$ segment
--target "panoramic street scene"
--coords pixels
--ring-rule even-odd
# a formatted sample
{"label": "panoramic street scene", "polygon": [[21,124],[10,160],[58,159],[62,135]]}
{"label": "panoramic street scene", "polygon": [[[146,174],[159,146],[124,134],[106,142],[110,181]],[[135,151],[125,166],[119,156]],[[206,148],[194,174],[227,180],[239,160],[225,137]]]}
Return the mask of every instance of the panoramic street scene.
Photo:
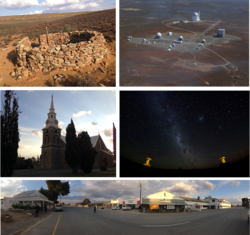
{"label": "panoramic street scene", "polygon": [[120,0],[120,86],[249,86],[249,21],[248,0],[235,1],[233,0],[211,0],[213,1],[201,0],[198,2],[191,0],[186,1],[178,0],[174,1],[162,0],[153,1],[145,0],[134,1],[130,0]]}
{"label": "panoramic street scene", "polygon": [[49,180],[45,181],[39,180],[1,180],[1,194],[2,214],[1,235],[18,234],[35,235],[54,234],[80,234],[84,233],[89,234],[153,234],[179,234],[198,235],[203,234],[208,235],[212,234],[219,235],[249,235],[248,215],[249,207],[249,180],[193,181],[184,180],[140,181],[135,180],[125,181],[91,181],[57,181]]}

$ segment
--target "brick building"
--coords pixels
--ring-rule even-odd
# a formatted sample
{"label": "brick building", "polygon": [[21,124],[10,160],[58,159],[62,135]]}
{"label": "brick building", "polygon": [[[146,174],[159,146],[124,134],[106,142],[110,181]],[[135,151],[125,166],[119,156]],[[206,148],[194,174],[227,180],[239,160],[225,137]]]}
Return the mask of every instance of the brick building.
{"label": "brick building", "polygon": [[[59,128],[54,107],[53,96],[51,97],[51,103],[45,127],[42,129],[43,133],[43,140],[41,150],[42,148],[41,159],[41,168],[65,168],[69,167],[65,160],[66,140],[65,136],[61,136],[61,128]],[[97,151],[98,153],[96,156],[95,162],[92,168],[97,168],[101,165],[105,165],[108,167],[112,167],[114,163],[114,155],[106,146],[100,135],[90,137],[92,145]]]}

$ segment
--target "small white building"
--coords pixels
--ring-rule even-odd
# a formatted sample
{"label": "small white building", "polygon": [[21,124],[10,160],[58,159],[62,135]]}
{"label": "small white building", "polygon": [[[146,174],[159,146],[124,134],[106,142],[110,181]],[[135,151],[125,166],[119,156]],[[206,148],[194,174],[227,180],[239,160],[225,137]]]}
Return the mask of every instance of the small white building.
{"label": "small white building", "polygon": [[1,200],[1,209],[6,210],[10,210],[8,209],[12,207],[12,204],[17,203],[24,203],[33,205],[37,204],[41,206],[44,206],[45,204],[50,205],[54,203],[51,201],[46,197],[42,194],[36,190],[32,190],[30,191],[26,191],[16,195],[13,197],[5,197],[2,199]]}
{"label": "small white building", "polygon": [[228,201],[221,199],[220,199],[209,197],[210,198],[206,198],[205,201],[209,202],[209,207],[212,209],[226,209],[231,208],[231,203]]}
{"label": "small white building", "polygon": [[143,38],[142,43],[146,43],[147,41],[148,40],[144,39]]}
{"label": "small white building", "polygon": [[181,41],[183,40],[183,36],[180,36],[178,40]]}
{"label": "small white building", "polygon": [[2,197],[1,200],[1,210],[7,211],[7,209],[8,211],[10,207],[11,209],[12,204],[18,203],[18,201],[10,197]]}
{"label": "small white building", "polygon": [[170,32],[169,31],[168,36],[172,36],[172,32]]}
{"label": "small white building", "polygon": [[192,21],[196,21],[196,22],[200,21],[200,11],[199,13],[195,12],[192,14],[191,22]]}

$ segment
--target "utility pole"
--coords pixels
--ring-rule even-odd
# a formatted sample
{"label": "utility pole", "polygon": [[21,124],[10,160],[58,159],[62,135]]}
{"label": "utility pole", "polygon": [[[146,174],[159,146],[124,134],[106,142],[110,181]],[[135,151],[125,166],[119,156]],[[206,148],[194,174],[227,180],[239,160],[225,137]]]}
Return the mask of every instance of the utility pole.
{"label": "utility pole", "polygon": [[139,180],[140,193],[140,206],[141,204],[141,195],[142,187],[140,182]]}

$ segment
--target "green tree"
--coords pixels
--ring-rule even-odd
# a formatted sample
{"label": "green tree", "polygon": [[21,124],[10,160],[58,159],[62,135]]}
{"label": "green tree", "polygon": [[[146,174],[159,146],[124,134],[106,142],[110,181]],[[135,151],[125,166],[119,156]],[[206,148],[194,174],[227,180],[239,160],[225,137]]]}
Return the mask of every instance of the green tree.
{"label": "green tree", "polygon": [[1,176],[3,177],[7,177],[12,175],[13,174],[14,166],[15,166],[18,154],[18,144],[20,140],[19,137],[18,123],[19,113],[21,113],[19,110],[18,99],[15,95],[14,91],[5,91],[5,93],[4,97],[5,97],[3,110],[1,112]]}
{"label": "green tree", "polygon": [[40,188],[39,192],[43,194],[45,196],[50,200],[54,202],[55,204],[58,203],[58,196],[60,195],[65,196],[69,194],[70,192],[70,187],[69,182],[62,182],[59,180],[47,180],[46,182],[48,189],[49,190],[47,190],[42,187]]}
{"label": "green tree", "polygon": [[245,207],[249,207],[249,199],[247,198],[242,198],[242,206]]}
{"label": "green tree", "polygon": [[89,199],[87,198],[86,197],[83,201],[84,206],[85,205],[91,203]]}
{"label": "green tree", "polygon": [[76,134],[76,132],[73,120],[71,118],[71,123],[69,124],[68,125],[66,129],[66,147],[65,158],[67,163],[71,168],[74,175],[77,175],[77,173],[80,163],[79,149]]}
{"label": "green tree", "polygon": [[87,132],[82,131],[78,136],[79,151],[80,157],[80,168],[86,173],[91,173],[95,160],[95,155],[96,157],[97,153],[96,149],[92,147],[91,141],[89,136]]}

